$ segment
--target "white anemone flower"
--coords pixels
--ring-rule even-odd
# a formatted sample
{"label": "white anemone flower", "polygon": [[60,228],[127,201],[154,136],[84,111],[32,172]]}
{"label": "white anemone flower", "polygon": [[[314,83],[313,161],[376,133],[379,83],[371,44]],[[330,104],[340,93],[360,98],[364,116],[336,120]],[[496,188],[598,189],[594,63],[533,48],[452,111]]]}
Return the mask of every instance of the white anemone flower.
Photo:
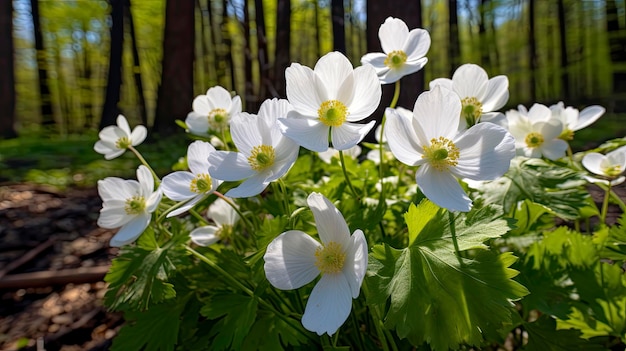
{"label": "white anemone flower", "polygon": [[367,243],[363,232],[359,228],[351,235],[345,219],[335,206],[320,193],[313,193],[308,196],[307,202],[313,213],[321,243],[314,239],[308,234],[298,230],[290,230],[279,235],[268,245],[264,258],[264,268],[267,279],[275,287],[282,290],[297,289],[311,282],[321,273],[321,279],[317,282],[308,299],[302,319],[302,323],[305,328],[320,335],[325,333],[333,335],[349,316],[353,299],[358,297],[368,263]]}
{"label": "white anemone flower", "polygon": [[626,147],[621,147],[604,155],[596,152],[587,153],[582,160],[582,165],[591,173],[610,179],[617,179],[626,169]]}
{"label": "white anemone flower", "polygon": [[313,69],[294,63],[286,69],[286,91],[288,99],[294,110],[289,112],[286,118],[278,118],[282,133],[310,151],[325,152],[329,146],[329,134],[332,141],[332,147],[338,150],[346,150],[356,145],[364,138],[374,125],[375,121],[364,124],[353,123],[363,120],[372,114],[379,104],[382,93],[380,83],[373,67],[369,65],[361,66],[355,69],[347,58],[339,52],[331,52],[320,58]]}
{"label": "white anemone flower", "polygon": [[200,95],[195,98],[192,103],[192,107],[193,111],[188,114],[185,122],[189,130],[192,134],[204,136],[214,133],[220,133],[228,127],[231,118],[242,111],[242,106],[240,96],[231,97],[231,93],[221,86],[215,86],[207,90],[206,95]]}
{"label": "white anemone flower", "polygon": [[560,137],[562,139],[566,141],[573,140],[574,132],[584,128],[592,124],[604,114],[606,110],[604,107],[597,105],[589,106],[580,111],[577,109],[570,106],[565,107],[563,102],[558,102],[557,104],[550,106],[550,109],[553,117],[558,119],[564,124],[564,129]]}
{"label": "white anemone flower", "polygon": [[145,126],[139,125],[134,128],[131,132],[127,119],[121,114],[116,118],[117,125],[104,127],[100,132],[99,135],[100,140],[97,141],[94,146],[94,150],[98,153],[103,154],[106,160],[111,160],[121,155],[131,146],[136,146],[142,143],[145,139],[147,135],[147,130]]}
{"label": "white anemone flower", "polygon": [[287,100],[281,99],[268,99],[261,105],[258,115],[243,113],[234,116],[231,122],[231,136],[239,152],[217,151],[209,155],[209,173],[218,179],[226,181],[246,180],[239,186],[229,190],[225,195],[234,198],[251,197],[260,193],[267,187],[269,183],[278,179],[286,173],[294,163],[298,155],[299,147],[296,143],[282,134],[276,122],[277,117],[286,116],[292,108]]}
{"label": "white anemone flower", "polygon": [[471,209],[472,202],[459,184],[457,178],[468,178],[474,180],[492,180],[502,175],[509,169],[510,161],[515,155],[514,139],[507,130],[492,123],[480,123],[466,130],[458,130],[459,116],[462,107],[457,95],[453,92],[440,86],[435,86],[433,90],[422,93],[418,98],[411,116],[407,116],[392,109],[387,109],[387,123],[385,129],[385,135],[394,156],[401,162],[411,166],[420,166],[415,175],[417,184],[424,195],[437,205],[452,210],[467,211]]}
{"label": "white anemone flower", "polygon": [[428,31],[418,28],[409,31],[408,27],[404,21],[398,18],[388,17],[380,27],[378,33],[383,53],[368,53],[361,58],[362,65],[369,64],[373,66],[382,84],[387,84],[396,82],[404,76],[417,72],[424,67],[428,60],[425,56],[429,49],[431,44],[431,39]]}
{"label": "white anemone flower", "polygon": [[551,160],[557,160],[565,155],[568,147],[568,143],[558,138],[563,131],[564,127],[561,121],[552,117],[552,113],[549,108],[541,104],[535,104],[528,110],[521,105],[517,110],[511,110],[506,112],[506,116],[510,133],[515,137],[517,153],[526,157],[537,158],[545,157]]}
{"label": "white anemone flower", "polygon": [[[333,158],[339,159],[340,155],[339,154],[339,150],[334,149],[329,147],[326,151],[317,153],[319,157],[324,163],[331,164]],[[356,160],[360,155],[362,150],[360,146],[356,145],[344,151],[344,157],[350,157]]]}
{"label": "white anemone flower", "polygon": [[162,196],[160,189],[154,190],[154,179],[148,168],[142,165],[136,171],[138,180],[126,180],[114,177],[109,177],[98,181],[98,192],[103,201],[103,205],[97,223],[99,227],[110,229],[121,227],[110,242],[110,246],[117,247],[129,244],[138,238],[149,224],[151,220],[151,214],[157,207],[161,200]]}
{"label": "white anemone flower", "polygon": [[[385,161],[390,160],[394,157],[390,150],[384,133],[381,138],[381,131],[382,125],[379,125],[376,129],[374,135],[376,140],[378,144],[382,144],[383,150],[383,157]],[[379,145],[378,147],[371,150],[367,153],[366,158],[376,164],[380,164],[380,158],[381,154]],[[401,107],[396,107],[395,110],[398,114],[399,113],[409,117],[406,118],[411,118],[413,112],[405,108]]]}
{"label": "white anemone flower", "polygon": [[459,97],[462,104],[462,108],[459,115],[461,120],[458,128],[465,129],[481,121],[488,122],[496,122],[503,117],[501,113],[496,111],[504,106],[508,100],[509,96],[508,85],[509,87],[508,77],[501,75],[489,78],[485,70],[481,67],[475,64],[464,64],[459,67],[453,75],[452,79],[440,78],[431,81],[429,85],[431,90],[435,86],[440,85],[454,91]]}
{"label": "white anemone flower", "polygon": [[222,239],[228,238],[232,233],[233,228],[240,218],[236,210],[229,204],[224,199],[218,198],[210,205],[207,211],[207,217],[212,220],[216,224],[200,227],[195,229],[190,233],[191,241],[200,246],[208,246],[213,244]]}
{"label": "white anemone flower", "polygon": [[182,206],[168,213],[167,217],[176,216],[189,210],[205,197],[213,192],[219,186],[220,182],[211,176],[208,169],[210,165],[208,158],[211,153],[216,152],[216,149],[208,142],[200,141],[196,141],[189,145],[187,155],[187,161],[190,171],[177,171],[169,174],[164,177],[161,185],[163,193],[172,200],[177,201],[186,201]]}

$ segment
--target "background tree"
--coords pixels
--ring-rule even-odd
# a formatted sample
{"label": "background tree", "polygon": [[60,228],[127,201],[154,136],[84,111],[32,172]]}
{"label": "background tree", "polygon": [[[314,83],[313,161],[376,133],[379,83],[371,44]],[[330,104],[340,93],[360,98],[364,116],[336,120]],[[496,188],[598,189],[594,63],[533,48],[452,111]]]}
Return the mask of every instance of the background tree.
{"label": "background tree", "polygon": [[54,128],[55,122],[52,106],[52,101],[50,89],[48,83],[48,69],[46,53],[43,39],[40,19],[39,0],[30,0],[33,23],[34,38],[37,61],[36,59],[38,75],[38,86],[40,97],[41,124],[47,127]]}
{"label": "background tree", "polygon": [[291,42],[290,38],[291,30],[291,0],[277,0],[276,32],[275,47],[274,76],[273,74],[273,88],[272,95],[276,97],[286,97],[285,84],[285,70],[290,64],[290,52]]}
{"label": "background tree", "polygon": [[345,12],[343,0],[331,0],[331,19],[332,23],[333,43],[333,51],[338,51],[346,55],[346,46],[345,23]]}
{"label": "background tree", "polygon": [[14,63],[13,28],[13,12],[12,1],[0,1],[0,32],[5,33],[4,35],[0,35],[0,67],[4,68],[0,77],[0,111],[3,111],[0,115],[0,138],[12,138],[17,136],[14,126],[15,120],[15,92]]}
{"label": "background tree", "polygon": [[191,108],[191,102],[193,98],[194,36],[195,31],[194,18],[194,0],[167,0],[166,5],[165,21],[163,45],[162,76],[158,91],[157,104],[153,131],[163,136],[172,134],[181,129],[175,125],[175,119],[184,119]]}
{"label": "background tree", "polygon": [[448,56],[449,60],[449,77],[451,77],[455,71],[460,65],[461,61],[461,52],[459,35],[458,16],[458,6],[456,0],[449,0],[448,4],[449,30]]}
{"label": "background tree", "polygon": [[610,59],[613,66],[613,72],[612,76],[613,84],[612,83],[613,92],[626,92],[626,29],[622,29],[620,23],[618,6],[615,0],[606,0],[606,27],[608,39]]}
{"label": "background tree", "polygon": [[106,126],[115,124],[117,116],[122,113],[119,107],[120,95],[120,91],[122,83],[122,61],[124,28],[124,0],[110,0],[111,12],[110,43],[108,76],[107,80],[105,98],[100,123],[99,130]]}
{"label": "background tree", "polygon": [[533,102],[537,97],[536,86],[536,73],[538,65],[537,58],[537,51],[535,37],[535,0],[528,0],[528,20],[529,26],[528,31],[528,35],[529,59],[529,86],[530,98]]}

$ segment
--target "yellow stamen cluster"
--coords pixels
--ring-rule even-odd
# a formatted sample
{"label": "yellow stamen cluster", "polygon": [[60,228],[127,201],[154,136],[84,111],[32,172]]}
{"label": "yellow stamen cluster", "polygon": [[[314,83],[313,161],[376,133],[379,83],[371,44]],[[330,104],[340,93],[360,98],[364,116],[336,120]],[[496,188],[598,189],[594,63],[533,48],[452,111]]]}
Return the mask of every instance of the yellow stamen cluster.
{"label": "yellow stamen cluster", "polygon": [[144,197],[139,195],[136,195],[132,197],[127,199],[125,203],[125,210],[128,215],[136,215],[141,213],[145,210],[146,204],[145,198]]}
{"label": "yellow stamen cluster", "polygon": [[570,141],[574,139],[574,131],[568,128],[565,128],[558,138],[565,141]]}
{"label": "yellow stamen cluster", "polygon": [[316,260],[315,264],[322,274],[333,274],[341,272],[345,263],[346,255],[343,250],[341,245],[333,241],[331,241],[325,245],[318,247],[315,253]]}
{"label": "yellow stamen cluster", "polygon": [[328,126],[335,127],[341,126],[345,121],[348,113],[347,108],[343,103],[337,100],[327,100],[321,104],[318,110],[318,115],[321,122]]}
{"label": "yellow stamen cluster", "polygon": [[225,224],[220,227],[220,228],[216,233],[216,234],[220,239],[220,241],[225,242],[229,241],[233,234],[233,227],[234,226]]}
{"label": "yellow stamen cluster", "polygon": [[195,175],[197,176],[190,182],[190,191],[200,194],[205,193],[211,190],[212,186],[212,180],[209,174],[205,173]]}
{"label": "yellow stamen cluster", "polygon": [[424,147],[424,155],[421,157],[428,159],[431,166],[437,170],[441,171],[446,169],[451,166],[456,166],[460,155],[459,150],[451,140],[443,137],[433,138],[430,141],[430,145]]}
{"label": "yellow stamen cluster", "polygon": [[473,97],[466,97],[461,100],[462,106],[461,117],[465,118],[469,127],[475,125],[479,120],[482,113],[482,104],[477,98]]}
{"label": "yellow stamen cluster", "polygon": [[261,145],[253,147],[251,154],[248,158],[248,161],[252,169],[256,171],[261,171],[266,169],[274,164],[275,158],[275,150],[272,146],[268,145]]}
{"label": "yellow stamen cluster", "polygon": [[389,67],[391,69],[397,69],[402,67],[407,60],[407,56],[405,52],[401,50],[397,50],[389,53],[384,61],[385,66]]}
{"label": "yellow stamen cluster", "polygon": [[611,166],[602,168],[603,173],[609,177],[613,178],[618,176],[624,171],[621,166],[622,165],[613,165]]}
{"label": "yellow stamen cluster", "polygon": [[217,108],[210,111],[208,115],[208,120],[210,128],[220,131],[225,126],[228,119],[229,115],[227,111],[221,108]]}
{"label": "yellow stamen cluster", "polygon": [[128,149],[132,144],[131,140],[127,137],[122,137],[118,139],[115,144],[115,147],[119,149]]}
{"label": "yellow stamen cluster", "polygon": [[541,146],[544,142],[544,138],[542,134],[535,132],[531,132],[525,137],[525,141],[526,145],[530,148],[536,148]]}

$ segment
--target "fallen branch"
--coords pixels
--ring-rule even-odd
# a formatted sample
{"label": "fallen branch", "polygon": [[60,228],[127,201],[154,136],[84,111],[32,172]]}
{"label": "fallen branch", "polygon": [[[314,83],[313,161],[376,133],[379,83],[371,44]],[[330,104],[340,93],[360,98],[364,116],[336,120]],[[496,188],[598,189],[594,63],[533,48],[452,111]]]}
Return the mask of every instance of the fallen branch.
{"label": "fallen branch", "polygon": [[29,262],[30,261],[53,245],[56,241],[54,237],[50,237],[47,241],[43,242],[27,252],[16,260],[6,265],[4,269],[0,270],[0,279],[10,272]]}
{"label": "fallen branch", "polygon": [[46,271],[18,274],[8,275],[0,278],[0,289],[14,289],[42,287],[58,285],[90,283],[102,281],[109,269],[109,266],[96,266],[94,267],[84,267],[73,269],[68,269],[56,271]]}

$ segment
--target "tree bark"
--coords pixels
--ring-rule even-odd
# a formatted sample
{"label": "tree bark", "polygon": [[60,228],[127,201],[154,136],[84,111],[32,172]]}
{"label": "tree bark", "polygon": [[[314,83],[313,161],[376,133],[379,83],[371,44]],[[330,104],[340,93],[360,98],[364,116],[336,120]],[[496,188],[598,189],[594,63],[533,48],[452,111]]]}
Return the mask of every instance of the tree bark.
{"label": "tree bark", "polygon": [[140,62],[135,28],[131,8],[131,0],[126,0],[125,9],[125,15],[127,19],[130,30],[130,34],[132,46],[133,66],[133,73],[138,99],[140,117],[143,125],[147,127],[148,125],[148,120],[146,106],[146,102],[143,87]]}
{"label": "tree bark", "polygon": [[459,66],[461,61],[461,53],[459,36],[458,19],[458,7],[457,0],[449,0],[448,4],[449,20],[449,43],[448,47],[449,67],[449,77],[451,77]]}
{"label": "tree bark", "polygon": [[530,100],[535,102],[537,97],[536,88],[536,78],[537,62],[536,45],[534,33],[535,33],[535,0],[528,0],[529,8],[528,10],[529,20],[528,43],[529,47],[529,68],[530,72],[529,77],[529,84]]}
{"label": "tree bark", "polygon": [[30,0],[33,23],[35,46],[37,58],[38,82],[40,97],[40,102],[41,122],[42,126],[54,129],[56,124],[53,113],[51,95],[47,76],[48,70],[45,47],[43,40],[40,17],[39,10],[39,0]]}
{"label": "tree bark", "polygon": [[255,14],[257,46],[257,53],[259,65],[260,81],[259,94],[260,101],[263,101],[269,97],[268,88],[270,85],[270,67],[268,55],[267,40],[267,34],[265,20],[264,9],[262,0],[255,0]]}
{"label": "tree bark", "polygon": [[290,58],[291,8],[291,0],[277,0],[277,24],[275,52],[275,59],[272,95],[276,97],[285,97],[286,95],[285,69],[290,65]]}
{"label": "tree bark", "polygon": [[110,0],[111,8],[111,16],[112,24],[110,30],[110,45],[109,68],[105,95],[105,99],[99,127],[101,129],[109,125],[115,124],[117,116],[122,112],[118,106],[120,99],[120,93],[122,81],[122,64],[123,42],[124,31],[123,27],[124,17],[124,0]]}
{"label": "tree bark", "polygon": [[613,81],[613,92],[626,92],[626,73],[623,67],[616,67],[620,65],[626,64],[626,32],[620,27],[618,8],[615,0],[606,0],[606,27],[608,36],[610,57],[613,65],[613,73],[612,77]]}
{"label": "tree bark", "polygon": [[344,7],[343,0],[331,0],[331,15],[333,38],[333,50],[346,54],[346,47],[345,24],[345,12]]}
{"label": "tree bark", "polygon": [[157,106],[153,131],[163,136],[174,134],[180,130],[175,123],[175,119],[184,119],[190,110],[193,97],[193,77],[195,20],[194,11],[194,0],[167,0],[166,5],[165,25],[163,44],[162,78],[158,89]]}
{"label": "tree bark", "polygon": [[18,137],[14,127],[15,121],[15,87],[14,62],[13,25],[13,12],[12,1],[0,1],[0,32],[5,34],[0,35],[0,67],[3,67],[3,71],[0,75],[0,111],[3,111],[0,115],[0,138],[11,138]]}

